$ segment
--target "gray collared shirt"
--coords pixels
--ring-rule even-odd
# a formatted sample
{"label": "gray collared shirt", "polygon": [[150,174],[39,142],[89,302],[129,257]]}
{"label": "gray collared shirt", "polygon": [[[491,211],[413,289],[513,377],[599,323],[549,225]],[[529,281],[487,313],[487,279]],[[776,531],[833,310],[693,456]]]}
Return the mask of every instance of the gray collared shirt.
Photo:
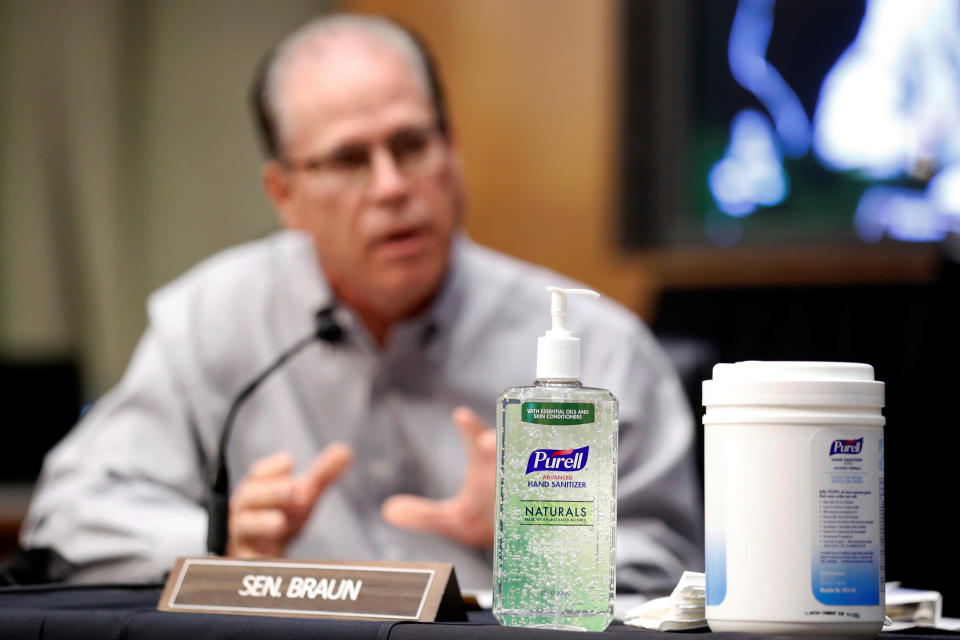
{"label": "gray collared shirt", "polygon": [[[535,372],[536,341],[550,325],[546,285],[578,286],[565,278],[486,249],[460,236],[455,242],[452,265],[438,297],[426,312],[396,327],[380,350],[348,308],[338,307],[335,315],[347,332],[341,344],[313,343],[265,382],[240,410],[227,454],[234,486],[256,460],[281,449],[294,455],[298,472],[307,467],[318,450],[335,439],[352,445],[357,459],[340,481],[324,493],[300,536],[287,548],[290,557],[363,560],[452,561],[464,588],[490,588],[492,552],[465,547],[443,537],[397,530],[380,519],[380,505],[389,496],[404,492],[445,499],[459,490],[465,466],[464,444],[449,415],[456,406],[468,405],[493,425],[496,397],[507,387],[532,383]],[[204,508],[209,464],[214,458],[226,411],[239,390],[286,348],[311,331],[316,311],[333,302],[309,238],[295,232],[282,232],[213,256],[150,297],[148,327],[121,382],[98,402],[69,436],[48,455],[20,540],[25,547],[51,546],[80,567],[76,581],[158,579],[178,556],[203,554],[207,520]],[[610,301],[572,302],[568,327],[582,339],[582,376],[585,384],[610,389],[620,401],[621,418],[618,517],[618,584],[645,591],[670,589],[683,570],[702,566],[701,507],[691,458],[692,422],[677,376],[647,330],[634,315]]]}

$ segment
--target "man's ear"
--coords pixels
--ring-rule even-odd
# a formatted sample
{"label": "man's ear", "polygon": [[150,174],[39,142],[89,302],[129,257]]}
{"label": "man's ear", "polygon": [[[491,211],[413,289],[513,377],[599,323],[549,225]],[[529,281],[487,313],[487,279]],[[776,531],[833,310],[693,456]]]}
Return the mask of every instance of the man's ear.
{"label": "man's ear", "polygon": [[282,225],[287,228],[297,228],[298,221],[293,209],[290,205],[291,193],[290,176],[278,160],[268,160],[263,166],[261,173],[261,180],[264,191],[271,203]]}

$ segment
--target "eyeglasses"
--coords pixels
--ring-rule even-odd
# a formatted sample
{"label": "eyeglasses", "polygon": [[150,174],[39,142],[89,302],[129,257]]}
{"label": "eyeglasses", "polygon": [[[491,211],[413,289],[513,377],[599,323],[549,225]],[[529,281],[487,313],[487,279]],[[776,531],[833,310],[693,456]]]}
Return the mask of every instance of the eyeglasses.
{"label": "eyeglasses", "polygon": [[[356,143],[344,145],[321,157],[309,158],[299,162],[288,160],[281,161],[287,169],[308,174],[323,189],[363,189],[371,183],[373,176],[373,157],[377,144]],[[398,171],[407,178],[417,178],[426,176],[441,168],[445,155],[443,137],[435,126],[404,128],[390,135],[382,144],[390,155]]]}

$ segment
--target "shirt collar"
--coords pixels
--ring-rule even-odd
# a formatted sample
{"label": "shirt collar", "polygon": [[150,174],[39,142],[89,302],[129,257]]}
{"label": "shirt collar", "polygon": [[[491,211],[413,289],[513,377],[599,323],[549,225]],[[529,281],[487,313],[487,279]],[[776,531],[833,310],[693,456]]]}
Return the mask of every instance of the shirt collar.
{"label": "shirt collar", "polygon": [[386,352],[391,355],[401,355],[413,352],[422,352],[429,360],[441,357],[459,313],[463,297],[463,259],[464,245],[469,241],[461,231],[452,238],[449,263],[437,295],[431,304],[423,311],[415,316],[400,322],[392,329]]}
{"label": "shirt collar", "polygon": [[[463,253],[469,240],[462,231],[452,237],[449,263],[438,293],[432,303],[422,312],[395,325],[392,329],[383,355],[387,357],[401,356],[413,352],[420,352],[430,359],[440,358],[449,339],[463,300]],[[314,275],[316,282],[305,290],[311,292],[308,301],[312,312],[311,320],[319,310],[332,306],[336,308],[333,316],[350,335],[376,352],[377,348],[367,330],[353,310],[343,305],[337,306],[337,300],[322,271],[319,259],[313,250],[312,255],[315,266]]]}

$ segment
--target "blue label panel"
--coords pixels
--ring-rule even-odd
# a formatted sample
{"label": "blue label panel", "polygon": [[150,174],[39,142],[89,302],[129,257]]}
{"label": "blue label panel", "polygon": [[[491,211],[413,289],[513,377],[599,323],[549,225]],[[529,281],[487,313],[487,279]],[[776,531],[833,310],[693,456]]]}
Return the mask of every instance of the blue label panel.
{"label": "blue label panel", "polygon": [[725,598],[727,586],[726,573],[725,537],[720,536],[707,540],[705,559],[706,605],[711,606],[720,605]]}
{"label": "blue label panel", "polygon": [[871,552],[859,552],[863,557],[850,557],[851,562],[817,562],[817,558],[814,559],[812,575],[812,586],[815,597],[822,603],[830,605],[878,605],[880,602],[878,566]]}

